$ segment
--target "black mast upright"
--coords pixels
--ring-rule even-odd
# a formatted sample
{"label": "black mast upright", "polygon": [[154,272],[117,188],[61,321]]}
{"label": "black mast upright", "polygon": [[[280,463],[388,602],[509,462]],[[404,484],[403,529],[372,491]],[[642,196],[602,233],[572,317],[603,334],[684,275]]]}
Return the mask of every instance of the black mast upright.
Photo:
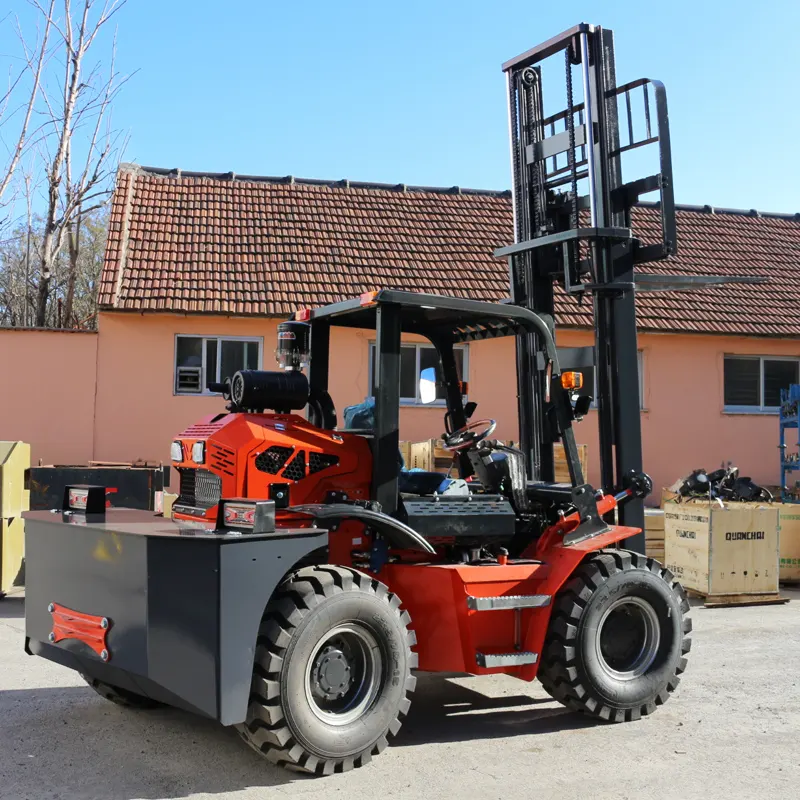
{"label": "black mast upright", "polygon": [[[497,256],[508,256],[512,302],[552,318],[555,314],[555,286],[574,301],[590,300],[595,325],[594,361],[598,391],[599,460],[603,490],[619,490],[629,472],[643,470],[635,305],[634,265],[663,258],[676,252],[675,220],[665,87],[657,81],[641,80],[617,87],[612,31],[583,23],[504,64],[508,87],[515,244],[497,251]],[[540,349],[532,335],[518,341],[517,358],[520,437],[530,480],[554,480],[553,447],[557,435],[549,421],[545,366],[536,359]],[[631,210],[642,194],[658,193],[661,218],[661,241],[646,244],[635,238],[631,229]],[[565,65],[565,106],[559,112],[545,117],[542,61],[560,55]],[[622,154],[648,145],[658,148],[659,172],[624,184]],[[620,509],[621,524],[644,528],[643,501],[633,500]],[[635,121],[632,100],[635,95],[644,111]],[[643,536],[628,541],[633,549],[644,550]],[[620,116],[625,121],[626,141],[620,137]],[[573,95],[580,89],[583,102],[576,103]]]}

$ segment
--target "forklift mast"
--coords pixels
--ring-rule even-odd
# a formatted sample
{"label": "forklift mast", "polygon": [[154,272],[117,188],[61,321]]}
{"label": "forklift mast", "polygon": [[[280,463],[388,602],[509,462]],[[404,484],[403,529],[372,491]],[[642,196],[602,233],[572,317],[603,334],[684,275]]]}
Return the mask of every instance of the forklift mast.
{"label": "forklift mast", "polygon": [[[590,302],[594,324],[594,347],[559,352],[563,369],[595,366],[601,483],[606,492],[621,487],[625,475],[643,470],[634,284],[646,281],[648,276],[634,276],[635,265],[661,259],[676,252],[676,231],[666,94],[661,82],[645,79],[617,86],[612,31],[582,23],[502,65],[507,78],[515,243],[494,253],[508,258],[512,302],[553,321],[557,304]],[[547,396],[547,377],[536,333],[517,338],[517,359],[520,442],[531,480],[554,481],[554,432]],[[631,210],[641,196],[655,194],[661,221],[660,241],[642,243],[631,230]],[[623,182],[623,155],[647,147],[658,159],[655,173]],[[564,98],[556,113],[544,113],[543,75],[549,78],[562,61]],[[620,508],[620,524],[644,528],[643,501],[634,500]],[[642,549],[642,542],[632,541],[633,549]],[[637,153],[636,166],[646,160]],[[579,90],[583,102],[574,102]]]}

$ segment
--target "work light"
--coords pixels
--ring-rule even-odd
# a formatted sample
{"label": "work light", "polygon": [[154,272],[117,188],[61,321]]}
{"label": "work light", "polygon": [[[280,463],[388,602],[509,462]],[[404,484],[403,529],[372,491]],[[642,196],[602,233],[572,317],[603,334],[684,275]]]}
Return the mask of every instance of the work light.
{"label": "work light", "polygon": [[191,453],[193,462],[199,464],[203,464],[205,459],[205,442],[199,441],[193,444]]}

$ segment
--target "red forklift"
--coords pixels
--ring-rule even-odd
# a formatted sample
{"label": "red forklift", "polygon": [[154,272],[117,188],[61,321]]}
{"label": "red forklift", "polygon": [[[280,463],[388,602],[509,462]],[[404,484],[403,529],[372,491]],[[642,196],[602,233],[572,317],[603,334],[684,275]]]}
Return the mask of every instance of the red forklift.
{"label": "red forklift", "polygon": [[[691,627],[685,594],[668,569],[643,554],[643,499],[653,488],[642,468],[634,292],[666,280],[637,273],[636,266],[676,252],[666,98],[662,84],[646,80],[616,86],[612,31],[583,23],[504,64],[509,95],[515,242],[495,253],[510,263],[510,299],[500,303],[382,289],[322,308],[301,309],[278,327],[277,371],[242,371],[214,389],[224,396],[227,408],[183,431],[172,444],[173,465],[181,477],[172,521],[143,511],[107,508],[104,487],[67,486],[61,510],[27,513],[26,651],[73,668],[104,698],[139,709],[166,703],[238,728],[246,743],[275,764],[323,776],[361,766],[383,750],[409,710],[416,671],[511,675],[530,682],[537,677],[551,696],[576,712],[608,722],[636,721],[668,700],[685,668]],[[400,363],[402,334],[423,335],[439,353],[439,367],[422,372],[421,399],[445,401],[443,442],[459,467],[460,479],[405,469],[399,454]],[[476,418],[477,403],[466,401],[455,355],[456,345],[509,336],[516,340],[520,442],[517,448],[491,438],[497,421]],[[338,326],[375,331],[374,397],[356,425],[340,417],[328,390],[331,329]],[[555,286],[561,294],[592,304],[596,346],[560,351],[554,339]],[[573,427],[592,405],[591,387],[582,387],[582,371],[591,366],[596,374],[602,488],[590,486],[580,466]],[[543,113],[542,61],[564,59],[566,107],[548,117]],[[643,243],[631,229],[631,210],[642,194],[659,195],[660,240]],[[623,154],[649,146],[658,155],[658,172],[625,184],[622,178]],[[563,444],[571,482],[555,483],[553,446]],[[573,102],[574,73],[578,73],[584,101]],[[634,133],[633,106],[644,114]]]}

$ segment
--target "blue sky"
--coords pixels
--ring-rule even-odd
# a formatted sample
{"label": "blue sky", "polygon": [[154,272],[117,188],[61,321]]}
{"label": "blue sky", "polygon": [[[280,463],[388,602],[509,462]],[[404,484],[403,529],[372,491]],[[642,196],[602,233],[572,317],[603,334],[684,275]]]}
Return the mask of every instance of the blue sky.
{"label": "blue sky", "polygon": [[138,70],[117,100],[113,122],[131,132],[126,158],[147,165],[197,170],[450,186],[503,189],[509,185],[506,109],[502,62],[581,20],[614,29],[619,82],[645,76],[664,80],[669,94],[677,198],[680,202],[792,212],[800,211],[800,113],[796,97],[800,56],[792,38],[800,27],[800,1],[783,0],[759,3],[711,0],[688,2],[475,2],[463,0],[385,2],[238,0],[130,0],[118,16],[118,64],[125,73]]}

